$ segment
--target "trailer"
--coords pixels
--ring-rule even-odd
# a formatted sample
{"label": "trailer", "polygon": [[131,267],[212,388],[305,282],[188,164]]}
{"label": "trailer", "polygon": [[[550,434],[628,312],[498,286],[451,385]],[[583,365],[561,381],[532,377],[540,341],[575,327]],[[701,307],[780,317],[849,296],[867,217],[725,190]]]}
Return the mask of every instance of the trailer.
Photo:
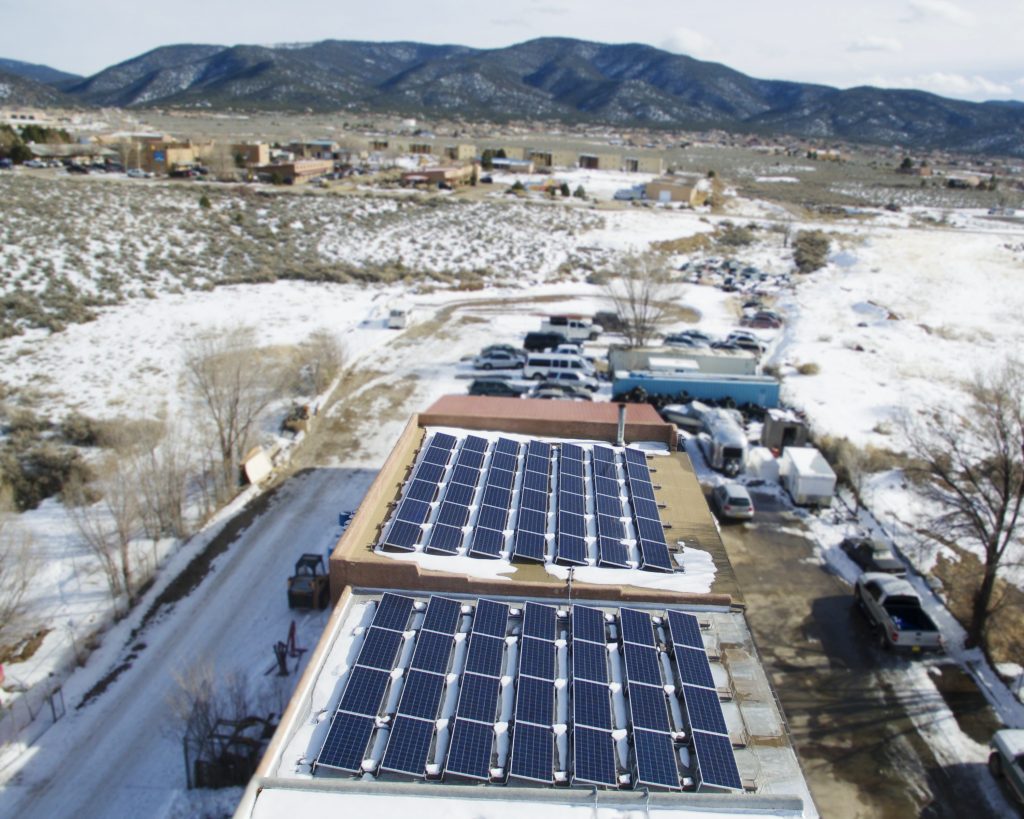
{"label": "trailer", "polygon": [[637,348],[611,347],[608,354],[609,368],[614,374],[626,374],[630,371],[648,371],[655,373],[698,371],[707,375],[756,375],[757,357],[748,351],[724,349],[674,347],[669,344],[655,347]]}
{"label": "trailer", "polygon": [[750,375],[746,376],[688,372],[659,373],[652,371],[631,371],[614,379],[612,392],[616,400],[639,388],[649,396],[679,399],[680,404],[692,399],[718,401],[730,401],[736,406],[753,405],[769,408],[777,407],[779,403],[780,384],[776,379],[768,376]]}
{"label": "trailer", "polygon": [[778,466],[783,485],[797,505],[822,506],[830,506],[835,489],[836,475],[826,460],[817,449],[810,447],[785,447]]}
{"label": "trailer", "polygon": [[704,418],[709,434],[701,436],[700,440],[704,456],[710,467],[732,478],[743,472],[746,466],[747,448],[746,436],[742,427],[731,415],[729,410],[716,409],[709,412]]}

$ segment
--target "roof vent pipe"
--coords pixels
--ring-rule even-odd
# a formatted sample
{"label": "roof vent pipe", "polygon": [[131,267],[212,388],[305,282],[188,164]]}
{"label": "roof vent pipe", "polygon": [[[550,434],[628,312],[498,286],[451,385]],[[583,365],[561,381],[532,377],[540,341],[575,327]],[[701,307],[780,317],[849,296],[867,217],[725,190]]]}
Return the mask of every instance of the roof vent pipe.
{"label": "roof vent pipe", "polygon": [[623,447],[625,443],[626,403],[620,403],[618,406],[619,409],[616,442],[617,447]]}

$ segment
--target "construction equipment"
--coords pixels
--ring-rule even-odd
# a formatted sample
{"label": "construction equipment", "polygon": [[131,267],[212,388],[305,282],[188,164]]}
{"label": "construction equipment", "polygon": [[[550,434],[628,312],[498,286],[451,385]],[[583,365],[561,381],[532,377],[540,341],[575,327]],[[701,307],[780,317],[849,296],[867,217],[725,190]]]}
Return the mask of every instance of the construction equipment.
{"label": "construction equipment", "polygon": [[326,571],[322,556],[314,553],[305,553],[296,561],[294,574],[288,579],[288,608],[323,609],[328,606],[330,599],[329,577]]}

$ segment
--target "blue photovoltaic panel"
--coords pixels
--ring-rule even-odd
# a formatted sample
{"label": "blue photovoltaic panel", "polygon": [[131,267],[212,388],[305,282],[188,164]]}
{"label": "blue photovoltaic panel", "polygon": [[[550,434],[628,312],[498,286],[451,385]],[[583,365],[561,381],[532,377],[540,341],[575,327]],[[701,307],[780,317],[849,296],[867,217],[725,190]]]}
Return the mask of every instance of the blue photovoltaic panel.
{"label": "blue photovoltaic panel", "polygon": [[391,526],[387,535],[383,541],[383,545],[408,551],[413,549],[421,534],[422,530],[419,525],[396,520]]}
{"label": "blue photovoltaic panel", "polygon": [[370,627],[365,634],[364,641],[357,659],[356,664],[389,671],[393,669],[398,651],[404,640],[401,633],[376,627]]}
{"label": "blue photovoltaic panel", "polygon": [[585,681],[576,679],[573,684],[573,704],[574,724],[578,730],[579,726],[585,726],[605,730],[612,730],[611,709],[608,684]]}
{"label": "blue photovoltaic panel", "polygon": [[449,554],[456,554],[461,547],[464,535],[462,528],[445,523],[439,523],[431,529],[430,539],[424,549],[429,552],[439,552]]}
{"label": "blue photovoltaic panel", "polygon": [[518,465],[518,460],[516,455],[497,452],[493,456],[490,465],[491,470],[498,469],[511,472],[517,471]]}
{"label": "blue photovoltaic panel", "polygon": [[693,736],[695,752],[702,785],[738,790],[743,789],[730,740],[727,736],[694,731]]}
{"label": "blue photovoltaic panel", "polygon": [[423,456],[423,460],[425,463],[443,466],[447,464],[450,458],[450,450],[446,450],[442,448],[432,446],[427,450]]}
{"label": "blue photovoltaic panel", "polygon": [[615,510],[614,514],[621,515],[621,503],[619,500],[621,496],[621,487],[617,481],[609,477],[595,476],[594,483],[597,495],[609,498],[616,501]]}
{"label": "blue photovoltaic panel", "polygon": [[481,507],[476,523],[476,528],[487,528],[499,531],[503,531],[507,521],[507,510],[502,508],[486,505]]}
{"label": "blue photovoltaic panel", "polygon": [[478,436],[473,436],[471,435],[466,437],[463,446],[463,450],[482,453],[487,451],[488,446],[488,441],[485,439]]}
{"label": "blue photovoltaic panel", "polygon": [[550,727],[541,727],[524,723],[516,724],[513,735],[510,776],[545,783],[550,783],[553,778],[553,751],[552,732]]}
{"label": "blue photovoltaic panel", "polygon": [[482,504],[500,510],[503,514],[507,514],[511,500],[511,491],[495,484],[489,481],[487,486],[484,491],[482,498]]}
{"label": "blue photovoltaic panel", "polygon": [[566,443],[561,445],[561,454],[563,458],[579,461],[584,461],[584,450],[578,445]]}
{"label": "blue photovoltaic panel", "polygon": [[474,634],[483,634],[502,638],[506,636],[509,607],[505,604],[481,598],[477,603],[475,609],[472,629]]}
{"label": "blue photovoltaic panel", "polygon": [[664,688],[634,683],[629,686],[628,690],[630,711],[634,729],[646,729],[668,733],[671,730],[666,709],[665,693]]}
{"label": "blue photovoltaic panel", "polygon": [[422,626],[423,630],[452,635],[457,632],[462,613],[462,604],[457,601],[439,596],[431,596]]}
{"label": "blue photovoltaic panel", "polygon": [[573,777],[576,782],[613,786],[617,786],[615,748],[611,733],[587,728],[576,728],[573,733],[574,749],[574,767]]}
{"label": "blue photovoltaic panel", "polygon": [[350,670],[345,691],[337,710],[370,716],[376,716],[379,712],[382,701],[390,679],[390,671],[380,670],[357,666]]}
{"label": "blue photovoltaic panel", "polygon": [[558,519],[558,525],[559,531],[577,537],[583,537],[587,534],[583,516],[567,512],[559,512]]}
{"label": "blue photovoltaic panel", "polygon": [[527,488],[522,491],[520,497],[519,506],[522,511],[532,511],[542,513],[546,513],[548,506],[548,495],[546,491],[541,491]]}
{"label": "blue photovoltaic panel", "polygon": [[573,658],[573,677],[578,680],[587,680],[606,684],[608,680],[607,657],[607,650],[604,643],[596,643],[574,640],[572,644]]}
{"label": "blue photovoltaic panel", "polygon": [[530,602],[526,602],[524,610],[522,635],[553,641],[556,636],[556,607]]}
{"label": "blue photovoltaic panel", "polygon": [[387,746],[381,766],[383,770],[419,776],[425,775],[425,768],[434,729],[434,722],[405,716],[399,714],[393,722]]}
{"label": "blue photovoltaic panel", "polygon": [[565,476],[560,485],[560,490],[569,493],[583,496],[585,492],[585,486],[582,477]]}
{"label": "blue photovoltaic panel", "polygon": [[487,723],[494,723],[496,718],[496,711],[499,689],[499,678],[492,676],[487,676],[471,673],[465,673],[462,677],[456,715],[461,719],[467,719]]}
{"label": "blue photovoltaic panel", "polygon": [[554,688],[551,681],[538,679],[520,675],[517,680],[516,687],[515,721],[517,725],[524,723],[546,726],[552,725],[554,720]]}
{"label": "blue photovoltaic panel", "polygon": [[516,534],[513,554],[517,557],[543,563],[545,559],[546,540],[543,534],[525,531],[520,531]]}
{"label": "blue photovoltaic panel", "polygon": [[477,528],[474,533],[472,545],[469,551],[470,555],[479,556],[498,557],[504,546],[505,537],[503,533],[498,531],[484,528]]}
{"label": "blue photovoltaic panel", "polygon": [[358,772],[366,756],[367,746],[375,726],[375,718],[338,712],[333,718],[328,735],[316,761],[316,766],[351,772]]}
{"label": "blue photovoltaic panel", "polygon": [[494,736],[492,725],[456,719],[451,739],[445,771],[448,774],[488,781],[490,773],[492,749]]}
{"label": "blue photovoltaic panel", "polygon": [[656,645],[650,615],[645,612],[625,608],[620,610],[621,636],[624,641],[653,647]]}
{"label": "blue photovoltaic panel", "polygon": [[625,538],[625,530],[620,517],[601,513],[597,517],[597,525],[599,536],[610,539],[620,541]]}
{"label": "blue photovoltaic panel", "polygon": [[676,790],[680,789],[679,774],[671,738],[668,734],[636,729],[633,734],[637,765],[637,782],[654,787],[662,787]]}
{"label": "blue photovoltaic panel", "polygon": [[436,719],[441,697],[446,679],[443,675],[412,669],[406,675],[406,679],[398,709],[399,714],[427,719],[432,721]]}
{"label": "blue photovoltaic panel", "polygon": [[407,498],[399,505],[396,518],[398,520],[416,524],[422,524],[429,516],[431,507],[427,503]]}
{"label": "blue photovoltaic panel", "polygon": [[524,637],[520,642],[519,674],[553,681],[555,677],[556,649],[553,643],[528,637]]}
{"label": "blue photovoltaic panel", "polygon": [[625,448],[623,453],[627,463],[640,464],[646,464],[646,457],[643,451],[633,448]]}
{"label": "blue photovoltaic panel", "polygon": [[444,467],[436,464],[422,462],[415,472],[415,479],[423,481],[435,487],[439,483],[445,472]]}
{"label": "blue photovoltaic panel", "polygon": [[635,512],[638,518],[646,518],[660,523],[660,518],[657,505],[655,502],[642,498],[634,497],[633,502]]}
{"label": "blue photovoltaic panel", "polygon": [[620,540],[604,537],[600,537],[598,543],[598,562],[600,566],[608,566],[624,568],[629,568],[629,550]]}
{"label": "blue photovoltaic panel", "polygon": [[605,614],[601,609],[575,604],[572,608],[572,633],[573,641],[587,641],[604,644],[606,640],[605,623]]}
{"label": "blue photovoltaic panel", "polygon": [[659,541],[664,543],[664,530],[660,522],[644,518],[638,518],[637,523],[640,539],[655,542]]}
{"label": "blue photovoltaic panel", "polygon": [[651,502],[655,502],[653,487],[649,482],[645,481],[630,480],[630,491],[634,498]]}
{"label": "blue photovoltaic panel", "polygon": [[453,469],[451,481],[455,483],[463,484],[471,487],[475,487],[479,479],[479,470],[465,465],[458,465]]}
{"label": "blue photovoltaic panel", "polygon": [[556,560],[561,563],[565,563],[583,566],[587,565],[587,546],[584,538],[566,534],[559,534],[556,541]]}
{"label": "blue photovoltaic panel", "polygon": [[445,503],[453,503],[462,506],[468,506],[472,502],[475,492],[473,488],[463,484],[453,483],[449,485],[444,499]]}
{"label": "blue photovoltaic panel", "polygon": [[585,501],[582,495],[573,494],[568,492],[560,491],[558,497],[558,505],[561,513],[569,512],[577,515],[581,515],[585,514]]}
{"label": "blue photovoltaic panel", "polygon": [[520,511],[517,522],[517,527],[519,530],[541,534],[547,532],[547,515],[543,512],[523,508]]}
{"label": "blue photovoltaic panel", "polygon": [[719,698],[715,690],[688,685],[684,685],[682,689],[687,715],[691,729],[728,735],[728,731]]}
{"label": "blue photovoltaic panel", "polygon": [[497,452],[514,455],[518,454],[520,447],[519,443],[510,439],[499,438],[495,446],[496,453]]}
{"label": "blue photovoltaic panel", "polygon": [[525,468],[527,472],[535,472],[546,477],[549,473],[551,464],[550,459],[546,456],[534,454],[528,454],[525,460]]}
{"label": "blue photovoltaic panel", "polygon": [[674,651],[677,667],[682,683],[709,688],[716,688],[705,649],[691,648],[676,644]]}
{"label": "blue photovoltaic panel", "polygon": [[436,484],[423,480],[418,479],[411,482],[406,496],[418,501],[429,503],[433,501],[437,491]]}
{"label": "blue photovoltaic panel", "polygon": [[462,450],[456,463],[477,469],[482,466],[484,459],[483,453],[466,450]]}
{"label": "blue photovoltaic panel", "polygon": [[705,646],[702,636],[698,619],[694,615],[672,610],[668,610],[668,618],[672,641],[677,644],[699,649],[704,652]]}
{"label": "blue photovoltaic panel", "polygon": [[593,446],[592,453],[594,462],[607,463],[614,463],[615,459],[614,451],[604,446]]}
{"label": "blue photovoltaic panel", "polygon": [[442,524],[458,528],[465,526],[468,521],[469,515],[469,511],[467,507],[445,502],[441,506],[439,515],[435,523]]}
{"label": "blue photovoltaic panel", "polygon": [[488,481],[492,485],[498,486],[504,489],[509,489],[513,486],[515,477],[514,473],[499,469],[492,469],[489,475]]}
{"label": "blue photovoltaic panel", "polygon": [[410,597],[389,592],[384,594],[378,602],[371,625],[380,628],[391,629],[397,631],[405,631],[415,601]]}
{"label": "blue photovoltaic panel", "polygon": [[666,572],[673,572],[673,567],[663,535],[659,541],[640,539],[641,563],[641,568],[647,569],[649,568]]}
{"label": "blue photovoltaic panel", "polygon": [[504,661],[504,639],[480,634],[473,634],[470,640],[466,664],[466,671],[500,678]]}
{"label": "blue photovoltaic panel", "polygon": [[457,442],[457,439],[448,433],[440,433],[435,433],[431,441],[431,445],[441,447],[447,450],[452,450]]}
{"label": "blue photovoltaic panel", "polygon": [[532,471],[527,471],[524,476],[524,488],[529,489],[546,494],[549,489],[549,479],[546,472]]}
{"label": "blue photovoltaic panel", "polygon": [[625,642],[624,649],[627,681],[659,686],[663,684],[657,649]]}
{"label": "blue photovoltaic panel", "polygon": [[421,630],[410,665],[411,668],[421,669],[441,674],[445,673],[448,669],[449,657],[453,643],[451,635]]}
{"label": "blue photovoltaic panel", "polygon": [[551,445],[546,443],[534,440],[531,440],[528,444],[528,454],[539,455],[548,458],[551,456]]}
{"label": "blue photovoltaic panel", "polygon": [[618,484],[618,475],[616,467],[613,462],[601,462],[595,459],[593,463],[593,467],[595,482],[600,481],[614,483]]}

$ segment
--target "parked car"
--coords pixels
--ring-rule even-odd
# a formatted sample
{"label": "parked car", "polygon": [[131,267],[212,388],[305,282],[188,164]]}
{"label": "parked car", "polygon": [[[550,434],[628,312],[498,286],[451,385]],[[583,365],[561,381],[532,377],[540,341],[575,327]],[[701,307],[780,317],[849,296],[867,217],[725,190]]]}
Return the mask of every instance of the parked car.
{"label": "parked car", "polygon": [[577,387],[584,388],[593,392],[597,390],[599,386],[599,382],[593,375],[577,370],[560,370],[558,371],[549,371],[542,381],[545,383],[567,384]]}
{"label": "parked car", "polygon": [[72,163],[66,166],[66,172],[74,174],[81,174],[85,175],[90,173],[90,169],[82,164]]}
{"label": "parked car", "polygon": [[748,327],[756,329],[779,329],[782,325],[782,321],[780,317],[762,311],[749,316],[744,317],[740,322],[744,327]]}
{"label": "parked car", "polygon": [[587,389],[562,382],[546,381],[538,384],[527,394],[527,398],[587,401],[593,401],[592,396]]}
{"label": "parked car", "polygon": [[855,598],[869,622],[876,630],[883,648],[918,653],[929,651],[940,652],[944,650],[943,640],[935,624],[923,609],[919,597],[907,580],[883,573],[870,572],[861,575],[855,585]]}
{"label": "parked car", "polygon": [[145,171],[139,168],[131,168],[126,171],[126,175],[131,178],[150,178],[154,175],[150,172]]}
{"label": "parked car", "polygon": [[489,353],[478,356],[474,359],[473,364],[476,369],[490,370],[493,369],[516,369],[524,367],[524,359],[517,353],[512,353],[505,351],[494,351]]}
{"label": "parked car", "polygon": [[45,168],[47,166],[44,162],[37,159],[31,159],[23,162],[23,167],[37,169]]}
{"label": "parked car", "polygon": [[592,377],[595,377],[595,369],[592,363],[577,354],[568,354],[546,353],[530,353],[523,367],[523,377],[541,380],[546,379],[549,373],[556,372],[575,372]]}
{"label": "parked car", "polygon": [[712,492],[712,501],[721,518],[737,520],[749,520],[753,518],[755,509],[747,489],[740,484],[731,482],[717,485]]}
{"label": "parked car", "polygon": [[510,397],[521,397],[524,390],[503,380],[495,379],[475,379],[470,385],[468,395],[481,396]]}
{"label": "parked car", "polygon": [[1012,791],[1015,798],[1019,803],[1024,804],[1024,729],[1004,729],[995,732],[989,744],[991,751],[988,761],[990,771],[996,779],[1005,779]]}
{"label": "parked car", "polygon": [[839,547],[865,572],[882,572],[903,578],[906,574],[906,568],[885,543],[865,537],[844,538]]}
{"label": "parked car", "polygon": [[710,343],[688,335],[678,334],[675,334],[664,337],[663,344],[676,347],[698,349],[708,348]]}
{"label": "parked car", "polygon": [[561,344],[566,343],[567,339],[563,334],[555,332],[531,332],[526,335],[523,346],[524,350],[529,351],[544,351],[551,350],[557,347]]}
{"label": "parked car", "polygon": [[0,158],[0,169],[12,169],[13,165],[12,161],[8,158],[4,157],[5,158]]}
{"label": "parked car", "polygon": [[761,341],[752,335],[741,331],[735,331],[725,338],[725,342],[733,344],[740,349],[745,350],[759,354],[763,353],[765,348]]}
{"label": "parked car", "polygon": [[508,344],[494,344],[483,347],[479,355],[484,356],[497,352],[504,352],[518,357],[525,360],[526,356],[525,351]]}
{"label": "parked car", "polygon": [[558,332],[564,335],[566,339],[572,341],[596,340],[603,331],[603,327],[599,324],[594,323],[592,319],[588,317],[571,315],[553,315],[542,320],[540,328],[541,332]]}

